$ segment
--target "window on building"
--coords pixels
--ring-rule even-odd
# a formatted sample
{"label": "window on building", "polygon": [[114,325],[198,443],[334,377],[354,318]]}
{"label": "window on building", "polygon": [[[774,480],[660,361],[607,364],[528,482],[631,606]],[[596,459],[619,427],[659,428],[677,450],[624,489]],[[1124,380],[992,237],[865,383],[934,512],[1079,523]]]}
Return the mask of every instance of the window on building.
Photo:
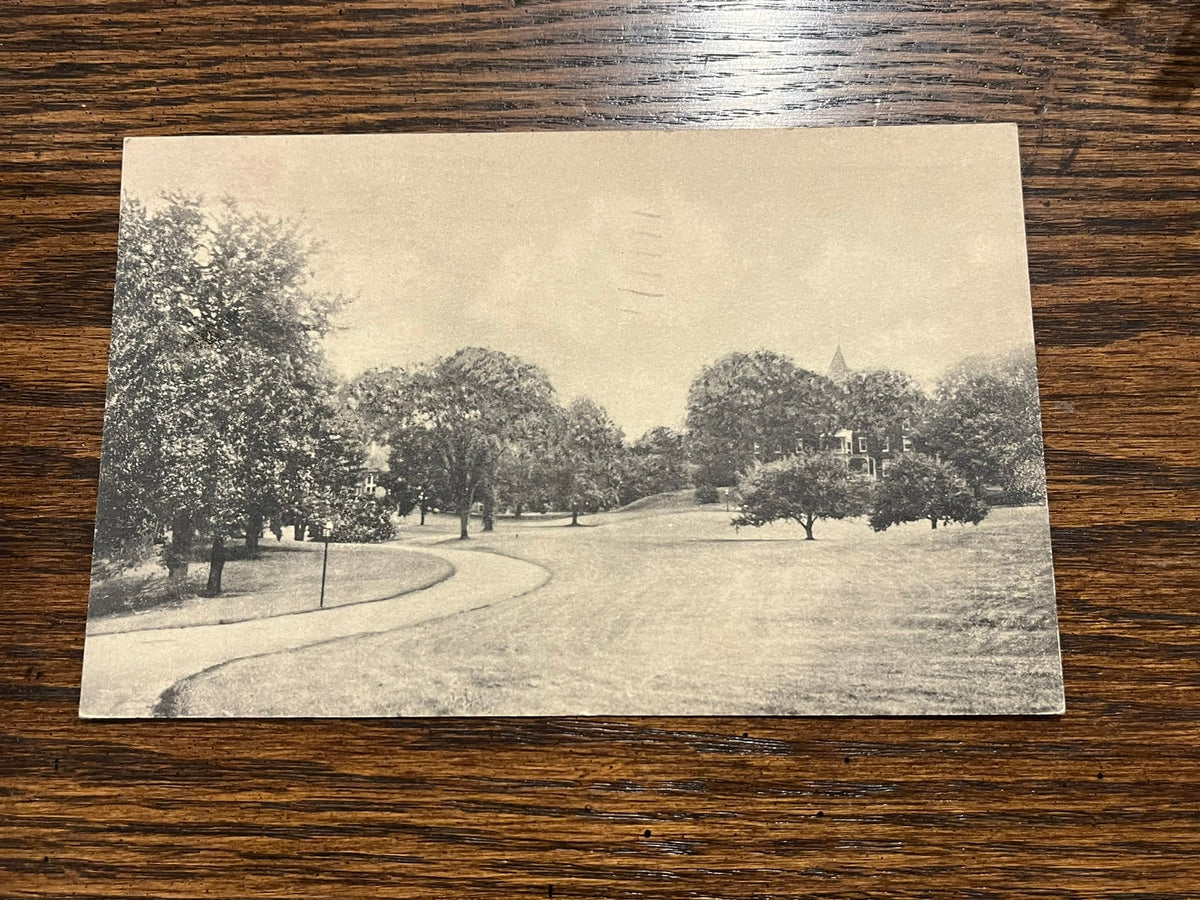
{"label": "window on building", "polygon": [[907,437],[902,438],[902,447],[903,451],[908,452],[912,450],[913,446],[912,441]]}
{"label": "window on building", "polygon": [[890,452],[890,438],[885,438],[882,444],[881,450],[884,452]]}
{"label": "window on building", "polygon": [[858,439],[858,453],[867,453],[867,443],[866,438],[860,436]]}

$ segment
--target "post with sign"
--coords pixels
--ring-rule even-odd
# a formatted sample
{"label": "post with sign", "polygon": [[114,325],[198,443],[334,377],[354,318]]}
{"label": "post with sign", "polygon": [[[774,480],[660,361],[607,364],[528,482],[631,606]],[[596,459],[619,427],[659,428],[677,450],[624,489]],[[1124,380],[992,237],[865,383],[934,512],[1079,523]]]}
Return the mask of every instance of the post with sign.
{"label": "post with sign", "polygon": [[326,578],[330,537],[333,526],[332,521],[326,520],[323,524],[324,551],[320,593],[319,608],[323,609],[324,602]]}

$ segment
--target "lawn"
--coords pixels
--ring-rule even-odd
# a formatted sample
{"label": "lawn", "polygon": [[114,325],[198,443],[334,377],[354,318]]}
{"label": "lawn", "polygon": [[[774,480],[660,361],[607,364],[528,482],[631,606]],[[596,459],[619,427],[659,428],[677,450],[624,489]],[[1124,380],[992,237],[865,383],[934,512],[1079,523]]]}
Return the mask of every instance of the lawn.
{"label": "lawn", "polygon": [[[170,589],[163,569],[151,566],[135,573],[93,584],[90,594],[88,632],[94,633],[232,622],[315,609],[319,606],[323,548],[321,543],[265,542],[256,558],[229,559],[223,572],[223,594],[210,598],[193,594],[177,597]],[[386,598],[430,586],[454,574],[452,566],[433,556],[409,553],[399,554],[371,546],[330,544],[324,606],[329,607]],[[193,563],[192,572],[202,586],[208,566]]]}
{"label": "lawn", "polygon": [[588,518],[589,527],[571,528],[552,521],[501,522],[495,534],[477,537],[470,546],[532,561],[553,572],[549,582],[534,592],[483,608],[386,633],[227,664],[182,684],[177,695],[186,714],[329,713],[368,715],[991,713],[1056,710],[1061,702],[1057,637],[1046,511],[1043,507],[995,510],[981,525],[937,529],[918,522],[875,535],[861,520],[818,523],[815,542],[804,542],[802,528],[785,524],[735,531],[725,509],[668,503]]}

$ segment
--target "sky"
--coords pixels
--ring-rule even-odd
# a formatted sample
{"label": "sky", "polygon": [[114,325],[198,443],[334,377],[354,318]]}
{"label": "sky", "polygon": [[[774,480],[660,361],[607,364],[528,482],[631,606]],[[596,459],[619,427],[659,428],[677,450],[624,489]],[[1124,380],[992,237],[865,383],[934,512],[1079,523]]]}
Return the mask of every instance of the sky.
{"label": "sky", "polygon": [[803,367],[824,373],[839,344],[850,368],[901,368],[931,387],[940,373],[966,357],[1033,343],[1016,132],[1014,125],[824,129],[291,137],[134,138],[125,144],[123,193],[152,204],[167,191],[238,200],[243,206],[301,222],[323,247],[313,261],[313,286],[348,297],[325,344],[330,365],[347,378],[371,367],[410,365],[472,345],[513,353],[544,368],[564,402],[584,394],[602,404],[631,439],[657,424],[681,425],[688,386],[703,366],[734,350],[770,349],[789,355]]}

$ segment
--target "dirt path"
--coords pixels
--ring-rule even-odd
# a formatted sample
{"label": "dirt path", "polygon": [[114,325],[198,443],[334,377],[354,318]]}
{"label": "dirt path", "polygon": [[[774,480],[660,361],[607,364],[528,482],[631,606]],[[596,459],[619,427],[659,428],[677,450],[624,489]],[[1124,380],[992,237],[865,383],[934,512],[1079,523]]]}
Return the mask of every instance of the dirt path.
{"label": "dirt path", "polygon": [[233,623],[90,635],[85,646],[80,712],[83,718],[125,718],[151,716],[161,695],[179,680],[228,661],[305,647],[348,636],[376,634],[480,607],[528,592],[546,582],[548,571],[531,563],[480,550],[448,549],[440,545],[422,544],[419,550],[397,544],[377,545],[401,553],[425,552],[447,561],[456,569],[454,576],[427,589],[386,600]]}

